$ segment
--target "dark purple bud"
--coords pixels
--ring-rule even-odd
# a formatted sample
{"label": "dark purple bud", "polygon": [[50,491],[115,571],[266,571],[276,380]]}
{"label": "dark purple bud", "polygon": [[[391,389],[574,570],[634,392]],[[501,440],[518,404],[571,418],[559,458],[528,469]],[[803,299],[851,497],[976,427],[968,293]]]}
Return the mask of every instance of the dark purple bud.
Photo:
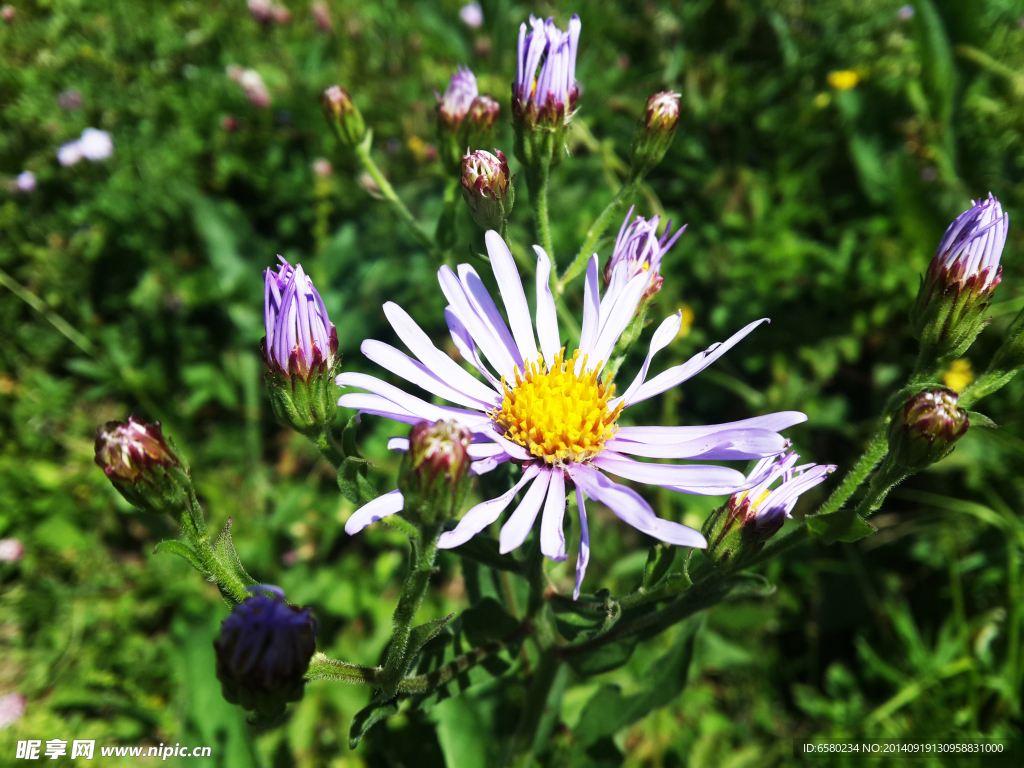
{"label": "dark purple bud", "polygon": [[495,155],[483,150],[476,150],[462,157],[462,169],[461,182],[466,203],[475,221],[486,230],[491,229],[500,231],[503,222],[509,217],[514,201],[514,188],[505,156],[499,149]]}
{"label": "dark purple bud", "polygon": [[226,700],[270,718],[281,715],[287,703],[302,699],[305,681],[304,677],[316,648],[315,641],[318,625],[308,608],[300,608],[287,604],[282,589],[268,585],[255,585],[247,588],[253,595],[237,606],[222,624],[219,637],[214,641],[217,663],[217,673]]}

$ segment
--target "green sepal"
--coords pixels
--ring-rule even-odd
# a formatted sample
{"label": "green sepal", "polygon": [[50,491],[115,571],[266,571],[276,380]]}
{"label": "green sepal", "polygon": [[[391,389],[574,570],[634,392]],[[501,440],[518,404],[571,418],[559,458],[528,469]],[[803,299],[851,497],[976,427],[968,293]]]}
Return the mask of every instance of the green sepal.
{"label": "green sepal", "polygon": [[859,516],[854,507],[849,507],[827,515],[809,516],[805,518],[808,529],[815,537],[822,539],[828,543],[837,542],[852,543],[875,533],[876,529]]}
{"label": "green sepal", "polygon": [[[248,575],[241,563],[234,547],[230,532],[232,521],[229,517],[223,529],[213,544],[212,553],[218,564],[226,570],[227,574],[241,581],[244,586],[251,586],[259,583]],[[226,589],[226,585],[222,583],[222,576],[216,575],[219,586]]]}

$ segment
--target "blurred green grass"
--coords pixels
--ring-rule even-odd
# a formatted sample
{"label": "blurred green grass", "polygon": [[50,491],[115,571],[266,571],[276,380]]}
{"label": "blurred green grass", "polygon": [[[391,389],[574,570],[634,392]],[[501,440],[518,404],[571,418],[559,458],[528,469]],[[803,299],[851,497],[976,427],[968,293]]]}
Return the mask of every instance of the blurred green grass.
{"label": "blurred green grass", "polygon": [[[341,528],[351,510],[312,448],[274,423],[259,383],[260,272],[278,253],[303,264],[320,288],[338,330],[346,369],[368,369],[357,350],[363,337],[390,338],[380,304],[396,300],[431,332],[442,332],[443,305],[429,258],[361,186],[355,161],[334,143],[319,113],[318,91],[338,81],[350,90],[375,132],[378,161],[418,217],[433,222],[442,207],[443,170],[422,151],[433,135],[433,96],[459,62],[470,65],[504,109],[496,144],[511,157],[507,107],[517,25],[529,14],[582,15],[580,125],[553,180],[554,241],[563,266],[620,182],[629,138],[648,94],[669,87],[683,94],[683,117],[674,145],[636,202],[644,216],[663,211],[689,229],[666,259],[656,320],[687,305],[693,325],[665,354],[668,366],[762,315],[773,323],[682,390],[650,403],[636,417],[666,423],[726,421],[776,409],[804,409],[811,421],[792,431],[797,448],[813,461],[849,464],[861,448],[879,408],[914,362],[905,316],[942,229],[974,197],[993,191],[1010,213],[1011,227],[992,325],[968,357],[980,372],[1024,298],[1017,217],[1021,214],[1024,36],[1015,1],[917,2],[912,20],[898,17],[899,3],[880,0],[515,3],[483,2],[485,25],[473,31],[458,21],[459,2],[328,2],[335,33],[317,32],[305,5],[293,4],[290,24],[260,27],[240,2],[52,1],[18,4],[16,19],[0,26],[0,177],[33,170],[39,187],[30,195],[0,192],[0,267],[88,339],[87,354],[10,291],[0,292],[0,535],[25,542],[25,560],[0,566],[0,693],[19,692],[29,699],[25,718],[0,733],[0,755],[24,738],[95,738],[100,743],[199,743],[213,746],[218,766],[484,765],[489,747],[464,725],[470,711],[491,723],[486,695],[378,726],[354,754],[346,746],[347,723],[369,697],[365,690],[315,682],[285,728],[253,736],[241,711],[222,702],[209,651],[224,605],[184,564],[151,550],[174,531],[128,510],[90,460],[95,425],[131,412],[160,420],[187,453],[213,525],[233,519],[236,545],[250,573],[316,609],[323,651],[355,662],[376,664],[387,639],[403,562],[400,536],[381,528],[350,539]],[[751,766],[792,764],[792,738],[834,737],[955,739],[970,734],[1019,735],[1021,591],[1020,559],[1024,448],[1017,382],[981,406],[1001,429],[972,431],[951,458],[910,482],[882,509],[879,534],[856,545],[814,545],[766,568],[775,596],[712,611],[684,696],[616,738],[629,766]],[[644,538],[598,513],[589,581],[614,589],[631,589],[643,565]],[[646,643],[627,666],[569,691],[561,716],[571,728],[601,682],[632,691],[672,638]],[[116,154],[103,163],[59,167],[55,149],[89,125],[111,132]],[[458,563],[446,558],[425,612],[438,617],[467,605]],[[360,442],[384,488],[397,465],[384,448],[395,426],[367,417]],[[232,64],[259,70],[272,96],[270,109],[256,109],[224,72]],[[655,499],[666,517],[700,521],[715,501],[664,493]],[[558,731],[550,764],[598,764]],[[525,249],[534,238],[524,188],[509,233]],[[463,211],[457,253],[481,252],[483,238]],[[56,97],[70,87],[82,93],[82,108],[64,112]],[[828,79],[834,71],[854,71],[856,87],[838,91]],[[311,165],[320,156],[333,162],[333,176],[317,177]],[[569,567],[558,565],[551,578],[568,584]]]}

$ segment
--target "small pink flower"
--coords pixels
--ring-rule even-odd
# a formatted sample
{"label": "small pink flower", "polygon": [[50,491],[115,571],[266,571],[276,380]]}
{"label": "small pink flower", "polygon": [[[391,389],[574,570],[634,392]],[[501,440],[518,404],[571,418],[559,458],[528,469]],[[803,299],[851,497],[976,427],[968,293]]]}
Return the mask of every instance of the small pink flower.
{"label": "small pink flower", "polygon": [[10,5],[4,5],[0,11],[0,17],[5,22],[10,23],[16,18],[16,11],[14,7]]}
{"label": "small pink flower", "polygon": [[483,12],[479,3],[474,2],[462,7],[459,13],[461,20],[468,26],[475,29],[480,27],[483,23]]}
{"label": "small pink flower", "polygon": [[[34,191],[36,187],[36,177],[31,171],[24,171],[17,176],[15,184],[18,191],[25,193],[30,193]],[[2,559],[2,550],[0,550],[0,559]],[[3,540],[0,545],[5,541]]]}
{"label": "small pink flower", "polygon": [[81,150],[80,141],[76,140],[64,144],[58,150],[57,155],[59,163],[63,166],[71,166],[76,164],[81,160],[83,155]]}
{"label": "small pink flower", "polygon": [[19,720],[23,715],[25,711],[25,698],[18,694],[10,694],[0,698],[0,729],[4,729]]}
{"label": "small pink flower", "polygon": [[334,31],[334,25],[327,5],[323,0],[319,0],[311,5],[310,10],[315,24],[320,32],[331,33]]}
{"label": "small pink flower", "polygon": [[19,539],[11,538],[0,539],[0,562],[16,562],[24,556],[24,547]]}
{"label": "small pink flower", "polygon": [[312,165],[312,169],[317,176],[324,178],[330,177],[333,172],[333,167],[329,160],[322,158],[318,158]]}

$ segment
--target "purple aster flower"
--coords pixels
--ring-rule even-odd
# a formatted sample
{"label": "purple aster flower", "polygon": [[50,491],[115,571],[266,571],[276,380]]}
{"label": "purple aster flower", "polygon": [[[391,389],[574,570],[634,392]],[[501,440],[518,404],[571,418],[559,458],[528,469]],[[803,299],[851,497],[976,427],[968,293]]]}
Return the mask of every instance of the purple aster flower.
{"label": "purple aster flower", "polygon": [[87,127],[82,133],[78,143],[82,157],[91,161],[98,161],[106,159],[113,154],[113,143],[110,134],[105,131]]}
{"label": "purple aster flower", "polygon": [[[502,496],[482,502],[464,514],[455,529],[441,535],[440,548],[458,547],[498,519],[519,491],[527,489],[522,501],[500,531],[500,550],[506,554],[524,542],[542,508],[539,545],[544,556],[559,562],[567,557],[563,527],[567,482],[576,486],[582,535],[577,570],[577,596],[590,555],[584,497],[606,504],[622,521],[659,540],[683,546],[706,547],[706,540],[697,530],[659,518],[639,493],[610,479],[609,475],[697,495],[726,495],[757,484],[734,469],[716,465],[646,463],[630,457],[697,460],[742,460],[777,455],[788,446],[778,431],[807,420],[801,412],[781,412],[723,425],[664,427],[619,427],[617,421],[625,409],[671,389],[709,366],[765,320],[754,321],[727,340],[648,380],[647,375],[654,355],[677,337],[682,313],[666,318],[654,334],[646,360],[625,392],[616,398],[614,385],[599,377],[618,339],[629,324],[651,280],[646,272],[629,277],[625,260],[615,266],[608,289],[601,298],[596,255],[589,261],[585,283],[582,334],[578,350],[565,355],[549,280],[552,266],[548,254],[536,245],[536,314],[532,316],[513,258],[501,237],[492,230],[485,235],[489,257],[508,319],[507,324],[476,270],[468,264],[459,265],[457,274],[445,265],[439,272],[440,287],[449,304],[445,313],[453,342],[463,358],[484,377],[482,382],[437,347],[400,306],[386,302],[383,313],[416,360],[384,342],[365,340],[360,348],[365,356],[392,373],[460,407],[439,406],[365,373],[339,374],[336,384],[366,391],[342,395],[338,405],[412,425],[423,420],[454,419],[473,432],[471,473],[482,474],[510,461],[523,469],[518,482]],[[403,496],[397,489],[356,510],[345,526],[349,534],[404,508]]]}
{"label": "purple aster flower", "polygon": [[22,696],[18,694],[10,694],[0,697],[0,729],[6,728],[19,720],[24,714],[26,706],[26,699]]}
{"label": "purple aster flower", "polygon": [[779,530],[791,513],[801,495],[825,480],[836,469],[834,465],[807,464],[795,466],[800,457],[794,451],[783,455],[766,458],[757,463],[748,476],[748,480],[758,480],[757,484],[750,489],[733,495],[727,505],[727,514],[731,520],[738,520],[741,526],[747,528],[751,526],[757,539],[763,542]]}
{"label": "purple aster flower", "polygon": [[634,221],[629,222],[635,208],[631,207],[621,227],[611,257],[606,264],[604,275],[605,288],[608,288],[616,267],[620,264],[624,264],[625,268],[620,274],[620,278],[625,281],[644,273],[649,274],[649,284],[642,298],[648,298],[659,291],[664,279],[660,274],[660,266],[663,255],[667,252],[686,229],[686,224],[672,235],[672,222],[670,218],[662,236],[658,239],[657,232],[660,216],[655,216],[648,220],[638,215]]}
{"label": "purple aster flower", "polygon": [[21,559],[24,555],[24,547],[20,540],[13,538],[7,538],[5,539],[0,539],[0,562],[15,562]]}
{"label": "purple aster flower", "polygon": [[468,26],[475,29],[480,27],[483,23],[483,13],[482,8],[479,3],[474,2],[466,5],[460,9],[459,14],[462,21]]}
{"label": "purple aster flower", "polygon": [[268,368],[288,376],[297,376],[308,380],[311,371],[326,368],[337,351],[338,341],[335,326],[331,322],[321,297],[310,279],[298,264],[293,268],[288,261],[279,255],[280,264],[276,273],[270,268],[264,270],[265,286],[264,314],[266,335],[261,344],[262,357]]}
{"label": "purple aster flower", "polygon": [[81,107],[82,103],[82,95],[77,89],[71,88],[61,92],[58,96],[58,106],[63,110],[68,111],[72,111]]}
{"label": "purple aster flower", "polygon": [[63,144],[58,150],[57,155],[59,163],[63,166],[69,166],[77,164],[82,158],[81,142],[78,140]]}
{"label": "purple aster flower", "polygon": [[443,97],[435,92],[438,103],[437,107],[439,118],[447,128],[454,130],[458,129],[474,101],[479,94],[475,76],[469,68],[459,65],[455,74],[451,77]]}
{"label": "purple aster flower", "polygon": [[536,122],[538,116],[553,124],[565,121],[574,112],[579,90],[575,75],[577,51],[581,27],[580,17],[574,13],[570,20],[567,32],[563,32],[556,27],[552,18],[543,21],[531,15],[530,24],[533,30],[528,33],[525,21],[519,29],[517,72],[513,87],[512,110],[521,118],[528,117],[530,122]]}
{"label": "purple aster flower", "polygon": [[303,679],[316,648],[315,640],[318,624],[308,608],[299,608],[288,604],[281,588],[269,585],[255,585],[247,588],[253,595],[237,606],[222,624],[220,634],[214,642],[217,659],[217,675],[221,682],[225,698],[246,708],[272,714],[283,711],[286,702],[301,699],[304,683]]}
{"label": "purple aster flower", "polygon": [[16,189],[23,193],[30,193],[34,191],[36,187],[36,176],[30,171],[24,171],[16,177],[15,182]]}

